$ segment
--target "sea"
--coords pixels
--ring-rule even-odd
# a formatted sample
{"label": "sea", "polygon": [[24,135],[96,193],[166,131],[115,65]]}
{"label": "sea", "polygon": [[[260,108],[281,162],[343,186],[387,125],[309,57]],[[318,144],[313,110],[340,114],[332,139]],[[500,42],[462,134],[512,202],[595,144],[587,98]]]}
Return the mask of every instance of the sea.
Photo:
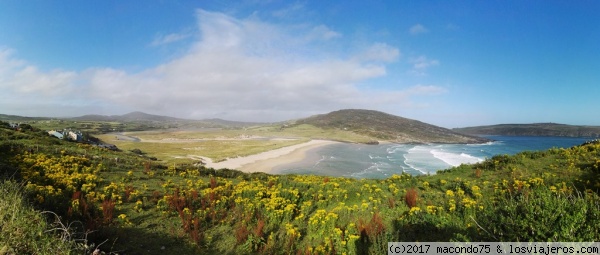
{"label": "sea", "polygon": [[524,151],[531,151],[546,150],[552,148],[566,148],[581,144],[594,138],[509,136],[482,136],[494,141],[482,144],[395,144],[391,143],[378,145],[350,144],[345,143],[328,145],[308,151],[307,156],[303,161],[279,166],[273,169],[275,173],[286,174],[310,174],[349,177],[360,179],[365,178],[373,178],[380,179],[387,178],[395,174],[407,173],[413,175],[434,174],[438,171],[463,164],[470,164],[483,161],[495,155],[504,154],[512,155]]}

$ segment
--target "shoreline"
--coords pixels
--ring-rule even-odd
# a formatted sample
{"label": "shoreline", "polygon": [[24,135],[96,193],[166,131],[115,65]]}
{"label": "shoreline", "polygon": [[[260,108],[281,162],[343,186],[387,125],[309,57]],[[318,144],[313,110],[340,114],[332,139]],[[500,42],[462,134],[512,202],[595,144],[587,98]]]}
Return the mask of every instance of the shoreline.
{"label": "shoreline", "polygon": [[263,172],[273,174],[275,167],[282,165],[298,162],[305,159],[308,151],[328,145],[342,143],[337,141],[325,140],[310,140],[310,141],[303,143],[260,153],[243,157],[232,158],[227,160],[215,163],[211,161],[206,161],[206,167],[217,169],[227,168],[239,170],[246,173],[257,172]]}

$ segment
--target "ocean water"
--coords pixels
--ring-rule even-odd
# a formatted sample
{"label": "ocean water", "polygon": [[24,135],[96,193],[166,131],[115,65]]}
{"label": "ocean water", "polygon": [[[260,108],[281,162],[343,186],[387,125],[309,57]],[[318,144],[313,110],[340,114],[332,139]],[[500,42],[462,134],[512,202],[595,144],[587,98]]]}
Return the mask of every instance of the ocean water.
{"label": "ocean water", "polygon": [[552,148],[566,148],[583,143],[593,138],[541,137],[489,136],[484,136],[495,141],[483,144],[387,144],[375,145],[353,144],[333,144],[309,151],[305,160],[281,166],[274,169],[278,173],[291,173],[312,174],[361,178],[386,178],[394,174],[408,173],[413,175],[432,174],[438,171],[463,164],[477,163],[498,154],[507,154],[512,155],[524,151],[546,150]]}

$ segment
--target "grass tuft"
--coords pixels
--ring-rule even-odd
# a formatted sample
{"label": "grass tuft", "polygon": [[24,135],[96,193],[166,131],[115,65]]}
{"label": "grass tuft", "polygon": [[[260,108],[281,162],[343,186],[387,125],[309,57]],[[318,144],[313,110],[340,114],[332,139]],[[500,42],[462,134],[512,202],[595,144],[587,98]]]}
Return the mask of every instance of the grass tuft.
{"label": "grass tuft", "polygon": [[[73,234],[73,230],[69,226],[65,226],[57,215],[49,211],[41,212],[36,210],[26,201],[22,187],[17,183],[13,181],[3,181],[0,185],[0,220],[0,254],[71,254],[85,251],[85,247],[76,243],[74,239],[80,239]],[[44,215],[48,215],[56,220],[52,223],[48,223]]]}

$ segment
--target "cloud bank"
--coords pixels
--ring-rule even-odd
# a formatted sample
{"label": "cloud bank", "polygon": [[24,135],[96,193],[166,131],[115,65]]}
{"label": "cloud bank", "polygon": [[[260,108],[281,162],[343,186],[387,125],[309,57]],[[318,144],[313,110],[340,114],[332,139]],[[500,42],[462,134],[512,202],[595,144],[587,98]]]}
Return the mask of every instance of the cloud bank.
{"label": "cloud bank", "polygon": [[[387,75],[387,65],[398,61],[401,57],[400,50],[383,42],[373,42],[353,52],[341,53],[332,53],[327,50],[331,43],[342,45],[343,34],[322,24],[310,26],[290,26],[268,23],[254,17],[240,19],[222,13],[197,10],[197,39],[182,56],[160,65],[135,73],[108,67],[91,68],[80,72],[60,70],[42,71],[22,60],[17,59],[10,49],[0,49],[0,88],[6,92],[1,97],[0,108],[23,112],[25,114],[62,116],[94,113],[119,114],[134,110],[188,118],[198,118],[218,117],[235,120],[260,121],[277,121],[345,108],[363,108],[376,109],[395,105],[405,107],[413,95],[438,95],[446,90],[436,86],[410,86],[396,90],[364,90],[359,85]],[[157,36],[149,45],[161,46],[190,37],[192,35],[170,34],[165,36]],[[422,70],[439,62],[424,58],[411,61],[415,70]]]}

